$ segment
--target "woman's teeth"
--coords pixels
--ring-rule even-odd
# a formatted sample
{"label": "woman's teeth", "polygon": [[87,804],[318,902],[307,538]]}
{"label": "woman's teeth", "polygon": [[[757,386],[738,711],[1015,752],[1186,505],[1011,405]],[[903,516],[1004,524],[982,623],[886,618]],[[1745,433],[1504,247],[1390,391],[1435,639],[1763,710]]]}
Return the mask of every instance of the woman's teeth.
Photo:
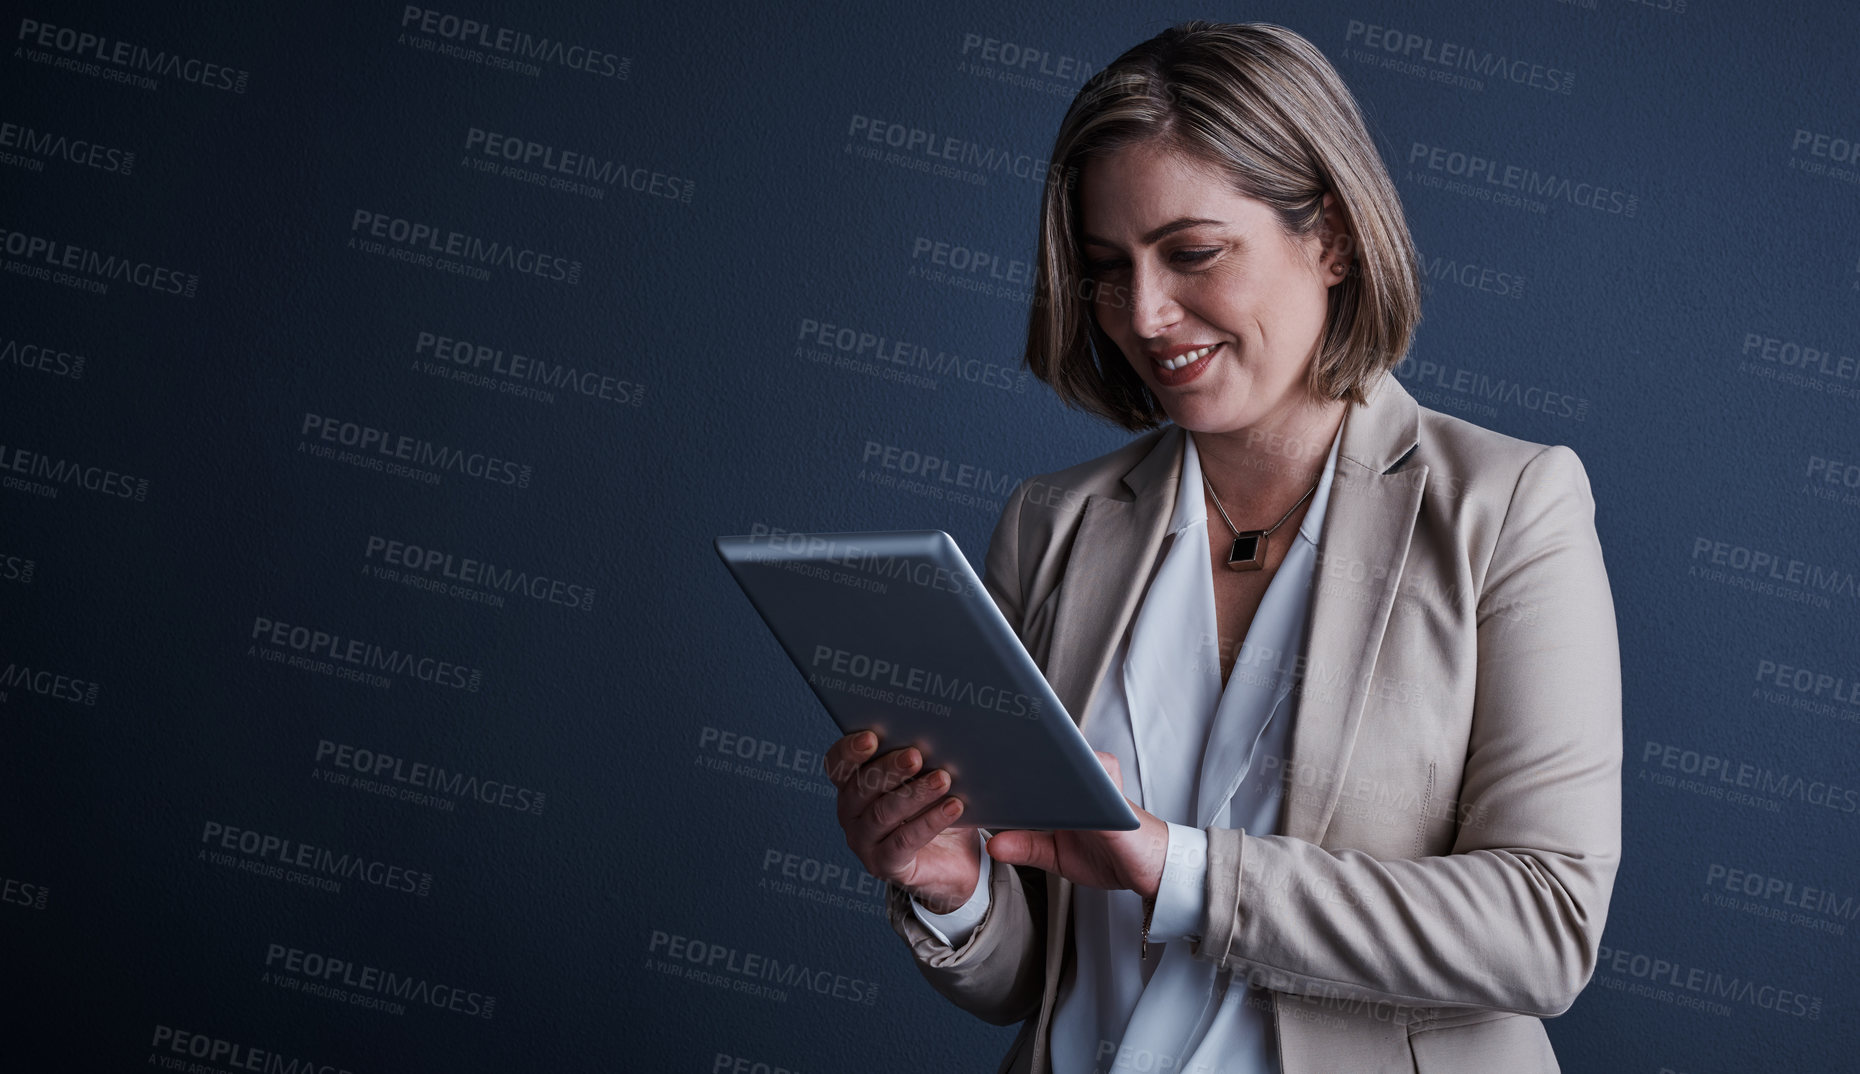
{"label": "woman's teeth", "polygon": [[1220,344],[1212,344],[1196,350],[1185,353],[1172,360],[1158,363],[1165,368],[1172,370],[1178,370],[1190,364],[1204,356]]}

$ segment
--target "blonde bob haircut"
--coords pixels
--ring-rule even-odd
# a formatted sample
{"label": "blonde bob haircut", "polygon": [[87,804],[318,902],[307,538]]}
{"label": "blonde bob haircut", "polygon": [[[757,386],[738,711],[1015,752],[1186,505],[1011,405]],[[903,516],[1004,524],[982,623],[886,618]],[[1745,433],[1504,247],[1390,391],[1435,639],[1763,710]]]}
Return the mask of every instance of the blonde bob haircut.
{"label": "blonde bob haircut", "polygon": [[1329,61],[1302,36],[1279,25],[1195,20],[1176,25],[1125,52],[1083,85],[1060,124],[1044,189],[1025,364],[1070,407],[1088,411],[1135,432],[1153,428],[1167,419],[1159,403],[1094,317],[1091,300],[1097,285],[1085,269],[1078,238],[1077,179],[1085,162],[1135,145],[1181,154],[1228,175],[1237,192],[1271,206],[1287,236],[1305,236],[1322,225],[1322,196],[1334,193],[1351,238],[1345,280],[1329,288],[1326,322],[1316,356],[1308,365],[1307,386],[1316,398],[1364,403],[1368,385],[1405,356],[1420,318],[1420,265],[1395,189],[1353,97]]}

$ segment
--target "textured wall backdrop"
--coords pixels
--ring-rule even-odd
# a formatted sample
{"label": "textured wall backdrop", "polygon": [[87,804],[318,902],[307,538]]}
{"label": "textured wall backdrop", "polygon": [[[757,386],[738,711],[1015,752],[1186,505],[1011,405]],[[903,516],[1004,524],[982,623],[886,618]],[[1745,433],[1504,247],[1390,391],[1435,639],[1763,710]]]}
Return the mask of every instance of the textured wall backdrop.
{"label": "textured wall backdrop", "polygon": [[1043,156],[1077,86],[1124,48],[1186,17],[1281,22],[1314,41],[1362,101],[1427,264],[1426,321],[1399,375],[1422,404],[1580,454],[1590,473],[1622,633],[1627,845],[1596,979],[1550,1033],[1568,1071],[1850,1070],[1860,947],[1860,547],[1860,126],[1855,9],[1688,0],[1523,2],[823,6],[557,3],[8,3],[0,131],[0,1068],[23,1071],[194,1070],[797,1072],[990,1070],[1014,1034],[963,1015],[922,982],[837,826],[819,755],[837,732],[712,552],[713,535],[771,530],[945,528],[975,564],[1015,483],[1114,448],[1126,434],[1066,409],[1019,368]]}

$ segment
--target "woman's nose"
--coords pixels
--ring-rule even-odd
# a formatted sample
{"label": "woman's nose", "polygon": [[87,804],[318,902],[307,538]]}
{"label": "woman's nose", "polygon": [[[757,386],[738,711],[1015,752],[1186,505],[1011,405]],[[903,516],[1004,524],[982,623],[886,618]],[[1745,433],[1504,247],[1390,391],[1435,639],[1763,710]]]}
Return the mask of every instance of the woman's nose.
{"label": "woman's nose", "polygon": [[1140,273],[1133,273],[1128,294],[1130,323],[1133,333],[1148,340],[1162,335],[1180,319],[1181,310],[1165,281],[1153,275],[1147,277]]}

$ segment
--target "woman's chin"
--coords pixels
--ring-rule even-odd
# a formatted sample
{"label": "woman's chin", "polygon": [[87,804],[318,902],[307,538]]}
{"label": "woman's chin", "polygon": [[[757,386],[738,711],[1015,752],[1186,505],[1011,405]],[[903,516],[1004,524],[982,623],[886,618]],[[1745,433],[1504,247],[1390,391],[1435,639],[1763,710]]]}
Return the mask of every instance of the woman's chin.
{"label": "woman's chin", "polygon": [[1166,391],[1157,395],[1164,412],[1174,424],[1193,431],[1222,431],[1243,425],[1248,415],[1247,392],[1216,392],[1171,393]]}

